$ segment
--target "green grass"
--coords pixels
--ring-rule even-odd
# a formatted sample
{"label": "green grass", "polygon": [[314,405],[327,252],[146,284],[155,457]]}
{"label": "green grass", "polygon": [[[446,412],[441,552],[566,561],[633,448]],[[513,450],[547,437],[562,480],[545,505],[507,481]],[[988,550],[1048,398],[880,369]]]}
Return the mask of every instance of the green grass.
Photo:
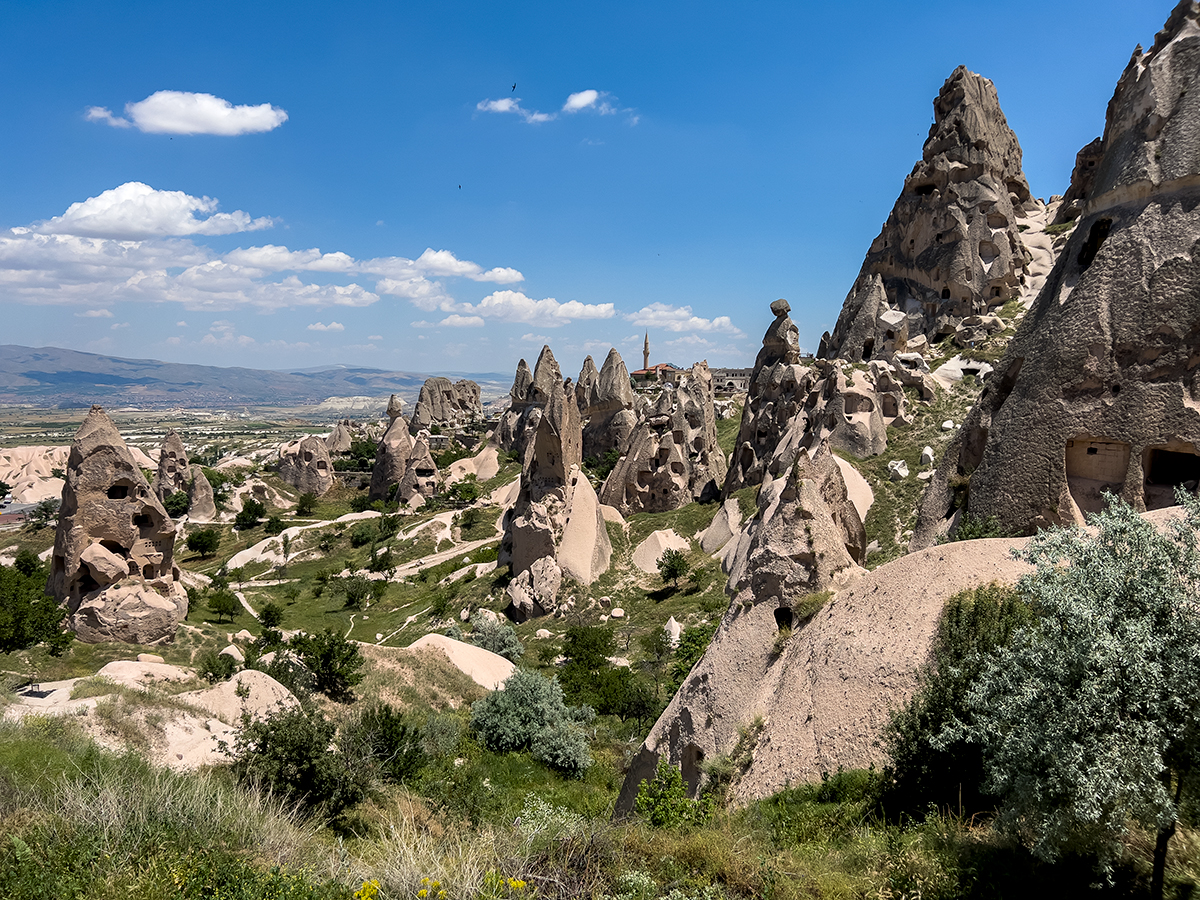
{"label": "green grass", "polygon": [[732,455],[737,438],[741,421],[743,406],[739,405],[731,410],[729,415],[724,419],[718,420],[716,424],[718,440],[718,445],[727,459]]}

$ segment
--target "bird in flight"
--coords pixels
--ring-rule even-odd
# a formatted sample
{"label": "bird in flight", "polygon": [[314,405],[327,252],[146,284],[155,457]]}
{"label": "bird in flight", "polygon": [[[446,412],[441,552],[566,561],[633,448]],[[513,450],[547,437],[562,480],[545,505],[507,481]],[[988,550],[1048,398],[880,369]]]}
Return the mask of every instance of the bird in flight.
{"label": "bird in flight", "polygon": [[516,84],[515,82],[512,86],[512,92],[515,92]]}

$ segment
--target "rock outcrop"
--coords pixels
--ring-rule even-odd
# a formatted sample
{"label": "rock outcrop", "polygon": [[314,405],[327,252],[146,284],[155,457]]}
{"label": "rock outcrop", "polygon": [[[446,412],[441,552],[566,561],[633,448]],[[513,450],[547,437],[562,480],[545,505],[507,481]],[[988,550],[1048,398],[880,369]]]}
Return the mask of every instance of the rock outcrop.
{"label": "rock outcrop", "polygon": [[609,351],[601,370],[597,372],[590,356],[586,358],[576,389],[576,396],[584,421],[582,450],[584,458],[600,458],[614,449],[623,454],[627,450],[638,419],[635,409],[635,398],[628,371],[618,351],[614,348]]}
{"label": "rock outcrop", "polygon": [[1200,66],[1200,3],[1180,2],[1149,51],[1137,50],[1121,77],[1108,108],[1100,161],[1079,223],[975,406],[947,449],[923,501],[913,546],[926,546],[955,521],[961,508],[980,518],[995,516],[1003,528],[1018,533],[1061,523],[1081,522],[1085,513],[1103,506],[1102,490],[1110,490],[1140,510],[1172,505],[1176,486],[1194,492],[1200,479],[1200,147]]}
{"label": "rock outcrop", "polygon": [[403,407],[403,402],[394,392],[390,397],[386,410],[386,413],[390,420],[393,421],[402,415]]}
{"label": "rock outcrop", "polygon": [[164,500],[174,492],[188,490],[189,460],[181,438],[174,430],[170,430],[161,444],[157,471],[152,487],[159,500]]}
{"label": "rock outcrop", "polygon": [[340,454],[349,452],[355,436],[355,426],[349,419],[343,419],[338,423],[330,434],[325,440],[326,446],[330,454]]}
{"label": "rock outcrop", "polygon": [[464,379],[454,383],[443,377],[433,377],[426,380],[422,386],[418,400],[412,416],[411,427],[415,429],[428,429],[435,425],[450,426],[472,421],[482,416],[481,394],[479,385],[472,381]]}
{"label": "rock outcrop", "polygon": [[101,407],[94,405],[74,438],[68,461],[47,591],[69,609],[68,626],[85,642],[115,641],[150,644],[173,640],[177,625],[187,611],[187,600],[173,556],[176,528],[140,470],[116,428]]}
{"label": "rock outcrop", "polygon": [[532,374],[525,360],[519,361],[510,393],[510,405],[503,415],[494,433],[493,440],[501,450],[514,451],[524,459],[527,445],[537,428],[545,405],[555,384],[562,386],[563,378],[559,367],[548,345],[543,347]]}
{"label": "rock outcrop", "polygon": [[665,385],[653,406],[643,414],[629,441],[629,449],[609,474],[600,492],[601,502],[617,509],[624,515],[645,511],[655,512],[676,509],[696,500],[715,500],[725,479],[727,467],[725,457],[717,442],[712,379],[707,364],[696,363],[677,386]]}
{"label": "rock outcrop", "polygon": [[439,491],[441,483],[440,475],[427,443],[428,435],[423,434],[414,444],[405,466],[405,472],[398,484],[397,499],[405,505],[419,505]]}
{"label": "rock outcrop", "polygon": [[369,491],[369,500],[387,500],[389,493],[394,485],[399,485],[404,478],[413,449],[413,443],[408,424],[401,415],[393,417],[387,430],[378,443]]}
{"label": "rock outcrop", "polygon": [[324,441],[316,436],[310,436],[298,441],[285,445],[279,449],[278,473],[281,479],[304,493],[311,492],[319,497],[330,489],[334,482],[333,468],[329,452]]}
{"label": "rock outcrop", "polygon": [[216,518],[217,514],[213,489],[201,467],[197,465],[192,465],[189,471],[190,477],[188,489],[189,502],[188,513],[189,520],[196,522],[209,522]]}
{"label": "rock outcrop", "polygon": [[930,342],[955,334],[965,318],[982,315],[1019,294],[1031,258],[1021,240],[1018,220],[1042,207],[1032,198],[1022,170],[1020,145],[1004,118],[993,83],[959,66],[946,81],[934,102],[934,121],[922,152],[879,236],[873,242],[855,284],[846,299],[833,332],[824,334],[818,356],[858,361],[905,351],[910,341],[922,336]]}
{"label": "rock outcrop", "polygon": [[562,381],[558,366],[547,346],[543,351],[533,378],[525,392],[526,405],[521,414],[538,413],[532,433],[526,437],[519,493],[513,506],[505,515],[499,562],[510,565],[513,577],[508,590],[511,602],[507,613],[519,622],[557,610],[558,594],[564,575],[588,585],[609,567],[611,546],[596,494],[582,471],[582,432],[579,408],[573,388]]}

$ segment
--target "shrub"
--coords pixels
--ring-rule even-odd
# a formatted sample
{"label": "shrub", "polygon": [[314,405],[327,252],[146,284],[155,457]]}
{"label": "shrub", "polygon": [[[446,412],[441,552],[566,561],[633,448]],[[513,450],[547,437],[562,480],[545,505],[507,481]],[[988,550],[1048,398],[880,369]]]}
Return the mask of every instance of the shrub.
{"label": "shrub", "polygon": [[190,504],[188,496],[185,491],[175,491],[163,500],[163,506],[168,515],[173,518],[177,518],[187,513]]}
{"label": "shrub", "polygon": [[266,511],[263,503],[253,498],[249,498],[244,502],[242,510],[235,515],[234,528],[238,530],[246,530],[256,527]]}
{"label": "shrub", "polygon": [[188,550],[206,558],[211,557],[216,554],[221,542],[221,531],[216,528],[205,528],[193,532],[188,535],[186,545]]}
{"label": "shrub", "polygon": [[237,597],[228,589],[215,590],[209,597],[207,604],[209,610],[217,615],[217,621],[220,622],[223,616],[228,616],[231,623],[241,610],[241,604]]}
{"label": "shrub", "polygon": [[286,527],[281,517],[277,515],[273,515],[269,517],[264,525],[264,533],[268,535],[277,535],[283,532]]}
{"label": "shrub", "polygon": [[38,555],[28,548],[23,547],[17,551],[13,567],[24,576],[45,576],[44,565]]}
{"label": "shrub", "polygon": [[289,644],[312,675],[313,689],[338,702],[346,702],[353,699],[352,688],[361,682],[364,676],[358,671],[364,663],[357,646],[332,629],[327,629],[315,635],[300,634],[293,637]]}
{"label": "shrub", "polygon": [[[74,638],[74,634],[62,630],[61,623],[67,612],[45,594],[45,576],[40,563],[30,551],[24,550],[18,556],[19,567],[0,567],[0,653],[7,653],[45,643],[53,656],[62,655]],[[30,555],[38,565],[34,566],[29,562]]]}
{"label": "shrub", "polygon": [[61,503],[60,499],[50,498],[40,502],[26,514],[26,528],[30,530],[37,530],[47,527],[56,523],[58,516],[59,507]]}
{"label": "shrub", "polygon": [[372,704],[343,727],[339,743],[348,752],[354,752],[371,759],[377,767],[383,780],[394,783],[406,783],[426,764],[426,757],[421,745],[420,729],[412,727],[397,710],[386,704]]}
{"label": "shrub", "polygon": [[701,624],[684,629],[681,634],[680,639],[671,668],[670,694],[674,694],[682,684],[695,664],[704,654],[717,628],[716,622],[711,624]]}
{"label": "shrub", "polygon": [[673,585],[677,584],[679,578],[687,574],[690,569],[690,565],[685,554],[680,550],[668,548],[657,561],[656,565],[663,581],[670,581]]}
{"label": "shrub", "polygon": [[228,680],[236,671],[236,662],[230,655],[219,653],[211,648],[200,654],[197,660],[197,673],[210,683],[215,683]]}
{"label": "shrub", "polygon": [[565,704],[562,691],[557,682],[528,670],[517,669],[506,682],[504,690],[491,693],[472,706],[471,724],[486,748],[495,752],[531,750],[535,758],[569,775],[578,776],[592,763],[586,740],[577,740],[567,733],[589,719],[591,713],[589,709],[572,710]]}
{"label": "shrub", "polygon": [[273,601],[269,601],[260,609],[259,616],[259,620],[264,629],[277,629],[281,626],[283,619],[283,609]]}
{"label": "shrub", "polygon": [[363,521],[355,524],[350,530],[349,535],[351,546],[355,548],[361,547],[371,543],[378,539],[378,532],[375,525],[371,522],[367,521]]}
{"label": "shrub", "polygon": [[300,806],[308,812],[335,816],[365,797],[369,783],[369,773],[359,758],[330,749],[336,730],[318,711],[299,708],[278,711],[257,721],[245,713],[232,750],[227,750],[233,758],[233,771],[240,781],[268,790]]}
{"label": "shrub", "polygon": [[372,502],[366,491],[351,498],[350,503],[351,509],[355,512],[364,512],[373,508]]}
{"label": "shrub", "polygon": [[635,802],[635,810],[654,828],[670,828],[689,823],[702,823],[708,818],[710,811],[706,805],[689,799],[686,793],[681,771],[665,759],[660,759],[656,768],[655,778],[641,782]]}
{"label": "shrub", "polygon": [[318,498],[315,493],[309,492],[305,492],[300,495],[297,501],[296,512],[296,516],[310,516],[315,512]]}
{"label": "shrub", "polygon": [[[337,591],[344,597],[344,608],[361,609],[373,593],[373,588],[376,583],[362,575],[353,575],[338,579],[336,586]],[[386,591],[386,582],[377,582],[384,585]]]}
{"label": "shrub", "polygon": [[471,642],[484,649],[497,654],[514,663],[518,662],[525,650],[513,627],[503,620],[490,617],[477,610],[471,617],[470,622],[473,630],[470,636]]}

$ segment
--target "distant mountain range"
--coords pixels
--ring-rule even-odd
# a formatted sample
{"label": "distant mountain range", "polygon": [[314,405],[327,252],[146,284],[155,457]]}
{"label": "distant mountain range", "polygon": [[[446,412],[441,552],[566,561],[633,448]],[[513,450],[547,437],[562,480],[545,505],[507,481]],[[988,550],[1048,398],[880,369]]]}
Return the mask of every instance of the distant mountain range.
{"label": "distant mountain range", "polygon": [[[179,364],[147,359],[127,359],[52,347],[32,348],[15,345],[0,345],[0,406],[27,406],[77,408],[97,404],[148,407],[304,406],[318,404],[332,397],[400,395],[407,403],[414,404],[427,374],[389,371],[364,367],[338,366],[281,371]],[[446,375],[453,378],[465,377],[480,382],[485,399],[507,390],[512,374],[483,373]]]}

